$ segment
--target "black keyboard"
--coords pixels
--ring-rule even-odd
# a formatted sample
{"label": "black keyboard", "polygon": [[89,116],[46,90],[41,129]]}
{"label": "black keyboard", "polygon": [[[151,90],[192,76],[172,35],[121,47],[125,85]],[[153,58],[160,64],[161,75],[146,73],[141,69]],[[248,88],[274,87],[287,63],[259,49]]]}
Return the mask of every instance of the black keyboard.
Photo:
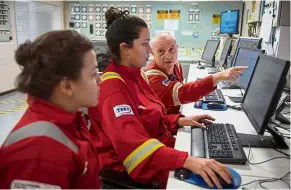
{"label": "black keyboard", "polygon": [[215,90],[206,96],[203,97],[202,100],[204,103],[215,102],[224,104],[225,103],[225,99],[220,89],[217,89]]}
{"label": "black keyboard", "polygon": [[219,69],[217,68],[207,68],[208,75],[209,74],[213,74],[219,72]]}
{"label": "black keyboard", "polygon": [[229,124],[212,124],[208,126],[207,130],[199,128],[192,128],[191,135],[192,142],[191,145],[191,155],[195,157],[199,157],[210,158],[214,159],[222,163],[233,164],[246,164],[247,159],[235,129],[233,125]]}
{"label": "black keyboard", "polygon": [[220,89],[240,89],[240,87],[236,84],[230,81],[222,81],[217,84],[222,88]]}

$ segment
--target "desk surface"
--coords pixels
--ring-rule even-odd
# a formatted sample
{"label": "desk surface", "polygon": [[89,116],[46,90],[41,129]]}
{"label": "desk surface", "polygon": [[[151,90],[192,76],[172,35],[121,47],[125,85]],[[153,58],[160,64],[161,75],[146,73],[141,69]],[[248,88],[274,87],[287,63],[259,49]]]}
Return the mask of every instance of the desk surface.
{"label": "desk surface", "polygon": [[[279,178],[284,176],[290,169],[290,159],[276,159],[262,164],[256,165],[228,165],[237,171],[241,175],[243,184],[256,180],[270,178]],[[238,133],[256,134],[256,132],[252,125],[243,111],[238,111],[230,109],[223,111],[214,111],[198,109],[194,109],[194,103],[191,103],[182,105],[182,113],[185,115],[192,115],[205,113],[209,114],[215,118],[217,123],[229,123],[234,125]],[[272,149],[255,148],[251,148],[250,159],[251,162],[255,163],[267,160],[271,158],[281,156],[285,156]],[[187,151],[190,155],[191,139],[190,127],[184,127],[178,131],[176,140],[175,149],[183,151]],[[171,171],[168,180],[167,189],[172,189],[176,188],[183,189],[190,189],[197,188],[199,187],[178,180],[174,178],[174,171]],[[208,75],[206,69],[196,69],[197,64],[191,64],[187,81],[194,81],[198,78],[202,78]],[[276,188],[285,189],[290,187],[284,182],[282,181],[277,181],[275,182],[262,184],[267,188]],[[229,90],[223,89],[222,92],[225,95],[231,95],[233,96],[241,94],[240,90],[234,89]],[[257,183],[253,183],[243,187],[250,188],[254,188],[259,187]],[[226,96],[225,98],[227,104],[232,105],[237,105],[232,102]],[[249,152],[249,148],[243,148],[247,156]],[[284,152],[290,154],[290,150],[284,150]],[[290,174],[287,178],[289,183],[290,179]],[[290,145],[290,141],[288,139],[287,143]]]}

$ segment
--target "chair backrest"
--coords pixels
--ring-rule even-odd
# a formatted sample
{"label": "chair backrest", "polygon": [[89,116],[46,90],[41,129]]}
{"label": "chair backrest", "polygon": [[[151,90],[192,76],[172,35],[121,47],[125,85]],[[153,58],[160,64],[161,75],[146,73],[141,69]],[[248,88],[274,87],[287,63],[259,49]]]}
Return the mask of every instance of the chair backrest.
{"label": "chair backrest", "polygon": [[99,72],[103,72],[105,70],[109,63],[111,59],[109,55],[104,53],[99,53],[101,54],[96,54],[96,59],[98,64],[98,68]]}
{"label": "chair backrest", "polygon": [[128,172],[120,172],[109,170],[104,169],[100,172],[101,184],[101,188],[120,189],[126,188],[127,189],[158,189],[159,187],[158,183],[147,184],[143,184],[137,183],[133,180],[131,178],[127,173]]}

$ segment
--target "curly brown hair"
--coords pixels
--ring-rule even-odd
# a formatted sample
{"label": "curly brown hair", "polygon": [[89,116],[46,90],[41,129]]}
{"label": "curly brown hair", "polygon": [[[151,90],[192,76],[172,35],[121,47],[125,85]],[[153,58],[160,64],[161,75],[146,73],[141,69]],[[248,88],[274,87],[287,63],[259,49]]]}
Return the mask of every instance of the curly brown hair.
{"label": "curly brown hair", "polygon": [[47,100],[51,97],[54,89],[61,80],[65,79],[77,80],[80,76],[81,70],[83,67],[83,58],[85,53],[93,49],[93,46],[91,41],[77,32],[72,30],[63,30],[59,31],[52,31],[40,36],[33,42],[27,41],[18,47],[15,53],[15,60],[22,70],[16,80],[15,84],[18,91],[30,94],[31,96]]}

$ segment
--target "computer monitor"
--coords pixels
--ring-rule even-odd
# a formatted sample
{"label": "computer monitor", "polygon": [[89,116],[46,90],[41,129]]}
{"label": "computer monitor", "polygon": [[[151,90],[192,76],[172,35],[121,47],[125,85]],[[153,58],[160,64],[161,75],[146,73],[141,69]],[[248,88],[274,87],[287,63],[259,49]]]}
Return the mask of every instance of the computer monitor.
{"label": "computer monitor", "polygon": [[257,62],[258,56],[259,58],[260,53],[264,53],[264,50],[256,49],[253,48],[239,47],[237,56],[234,62],[233,66],[246,66],[250,67],[246,70],[242,71],[243,72],[243,76],[240,76],[237,81],[237,85],[243,89],[247,89],[249,82],[255,67]]}
{"label": "computer monitor", "polygon": [[231,51],[232,44],[232,40],[231,38],[227,38],[229,39],[225,39],[227,40],[225,41],[223,50],[221,54],[220,60],[219,62],[221,66],[225,69],[227,69],[227,58]]}
{"label": "computer monitor", "polygon": [[[254,48],[261,49],[262,39],[263,38],[259,38],[245,37],[240,37],[237,43],[236,51],[235,51],[234,55],[234,59],[236,58],[238,51],[239,47],[245,47]],[[234,63],[233,61],[232,65]]]}
{"label": "computer monitor", "polygon": [[211,62],[211,66],[214,67],[215,63],[215,55],[219,45],[220,41],[218,40],[207,40],[207,42],[204,49],[201,59],[202,59],[208,62]]}
{"label": "computer monitor", "polygon": [[238,31],[239,25],[239,10],[230,10],[232,11],[227,11],[221,12],[220,32],[220,33],[225,34],[237,34],[240,32]]}
{"label": "computer monitor", "polygon": [[[284,138],[276,129],[269,125],[272,116],[273,116],[280,98],[282,94],[286,81],[286,76],[290,66],[290,62],[278,58],[272,57],[266,55],[260,54],[253,74],[250,81],[249,85],[246,91],[241,105],[243,110],[246,114],[253,126],[256,131],[261,137],[257,135],[239,134],[239,137],[242,142],[247,141],[252,147],[276,148],[280,148],[285,149],[290,147],[285,143]],[[266,129],[273,136],[263,136],[265,131]]]}
{"label": "computer monitor", "polygon": [[109,63],[111,59],[111,58],[108,52],[108,48],[107,41],[105,40],[94,40],[96,41],[92,41],[94,50],[96,55],[96,59],[98,64],[98,68],[99,72],[103,72],[105,70]]}

